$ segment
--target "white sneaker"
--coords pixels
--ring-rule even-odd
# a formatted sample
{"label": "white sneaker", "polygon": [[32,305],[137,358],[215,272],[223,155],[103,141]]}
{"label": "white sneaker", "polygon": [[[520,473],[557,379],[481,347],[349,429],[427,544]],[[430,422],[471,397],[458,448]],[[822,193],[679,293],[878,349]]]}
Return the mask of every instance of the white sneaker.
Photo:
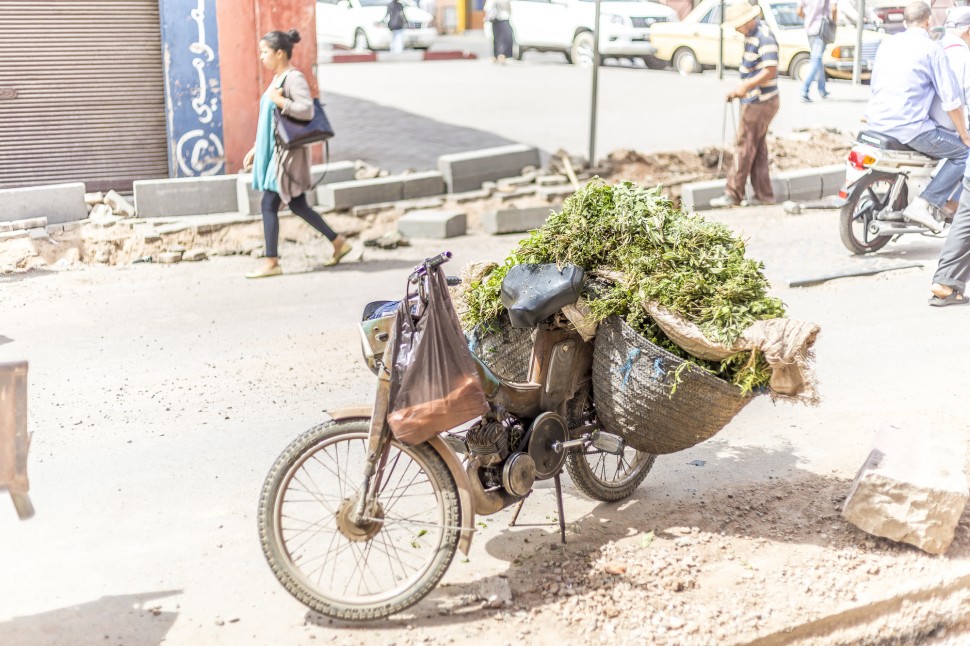
{"label": "white sneaker", "polygon": [[924,226],[935,233],[941,232],[943,228],[933,215],[933,207],[923,197],[918,197],[903,210],[903,216],[909,220]]}

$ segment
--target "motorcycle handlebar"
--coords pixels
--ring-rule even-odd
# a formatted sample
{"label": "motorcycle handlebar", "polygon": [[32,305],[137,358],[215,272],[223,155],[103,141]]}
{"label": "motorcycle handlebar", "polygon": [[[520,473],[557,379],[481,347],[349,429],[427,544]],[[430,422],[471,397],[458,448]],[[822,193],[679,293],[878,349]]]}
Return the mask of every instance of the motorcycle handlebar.
{"label": "motorcycle handlebar", "polygon": [[415,268],[410,277],[411,284],[417,283],[418,279],[426,274],[428,270],[432,270],[449,261],[452,256],[452,252],[446,251],[426,260]]}

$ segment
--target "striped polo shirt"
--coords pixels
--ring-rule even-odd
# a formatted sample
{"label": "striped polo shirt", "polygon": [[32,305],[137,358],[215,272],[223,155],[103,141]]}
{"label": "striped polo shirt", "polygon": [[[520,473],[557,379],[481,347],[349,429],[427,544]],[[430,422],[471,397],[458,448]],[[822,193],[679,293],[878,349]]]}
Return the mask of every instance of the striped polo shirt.
{"label": "striped polo shirt", "polygon": [[[744,54],[739,70],[741,79],[746,80],[756,75],[766,67],[773,66],[777,68],[779,57],[777,40],[763,21],[759,20],[756,27],[751,34],[745,38]],[[773,79],[766,85],[755,87],[740,101],[746,103],[764,102],[778,95],[777,79]]]}

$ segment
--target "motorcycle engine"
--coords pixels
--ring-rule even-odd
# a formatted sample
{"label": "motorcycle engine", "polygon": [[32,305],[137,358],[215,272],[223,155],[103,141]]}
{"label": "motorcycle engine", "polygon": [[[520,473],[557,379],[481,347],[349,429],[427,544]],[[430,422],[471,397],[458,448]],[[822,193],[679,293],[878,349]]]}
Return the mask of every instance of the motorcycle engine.
{"label": "motorcycle engine", "polygon": [[484,419],[468,430],[465,439],[470,455],[478,459],[479,464],[484,467],[488,467],[499,464],[508,456],[509,452],[508,442],[509,438],[508,430],[502,422],[494,420]]}

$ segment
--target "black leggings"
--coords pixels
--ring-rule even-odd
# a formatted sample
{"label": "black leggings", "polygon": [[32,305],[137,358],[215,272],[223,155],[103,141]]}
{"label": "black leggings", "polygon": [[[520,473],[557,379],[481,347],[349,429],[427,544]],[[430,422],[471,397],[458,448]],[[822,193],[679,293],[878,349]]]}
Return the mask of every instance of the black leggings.
{"label": "black leggings", "polygon": [[[265,252],[266,257],[273,258],[278,257],[279,222],[278,213],[283,201],[278,193],[264,190],[261,206],[263,220],[265,243],[266,247]],[[291,211],[333,242],[337,235],[321,216],[307,204],[305,193],[292,198],[289,204]]]}

